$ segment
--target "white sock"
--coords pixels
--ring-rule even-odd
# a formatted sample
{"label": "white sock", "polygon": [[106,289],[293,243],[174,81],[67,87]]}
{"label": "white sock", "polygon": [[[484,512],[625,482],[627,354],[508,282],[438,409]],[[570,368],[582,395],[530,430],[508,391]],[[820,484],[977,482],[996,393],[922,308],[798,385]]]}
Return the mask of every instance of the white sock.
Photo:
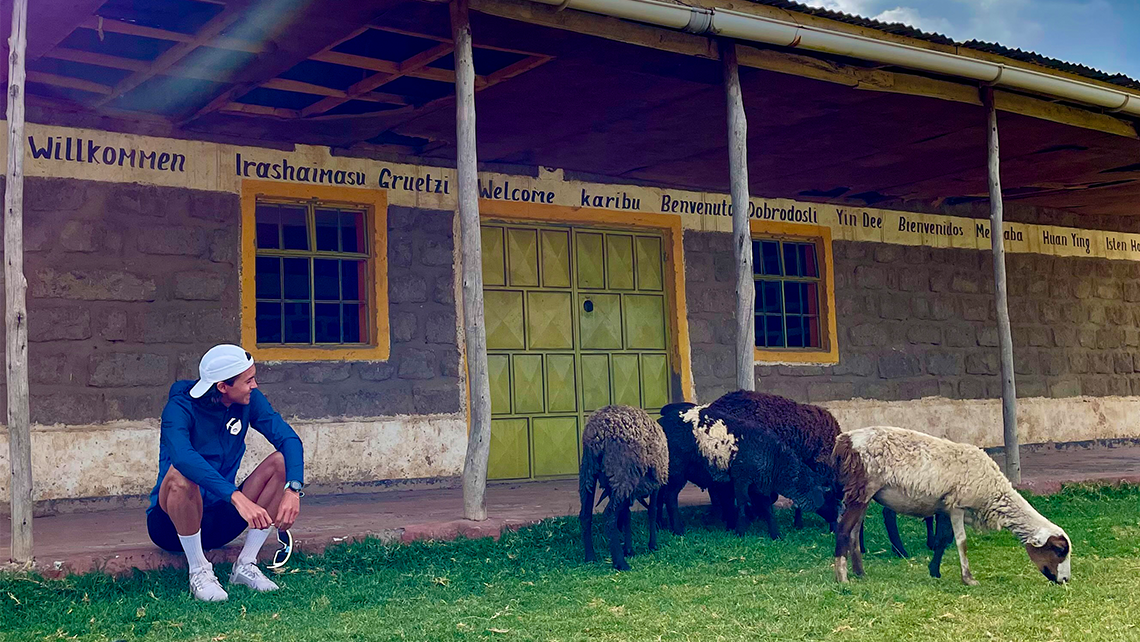
{"label": "white sock", "polygon": [[256,564],[258,553],[270,533],[271,528],[261,529],[251,529],[247,530],[246,538],[244,546],[237,559],[237,564]]}
{"label": "white sock", "polygon": [[201,530],[189,536],[178,535],[188,561],[190,574],[202,568],[209,566],[209,562],[205,556],[202,548],[201,537]]}

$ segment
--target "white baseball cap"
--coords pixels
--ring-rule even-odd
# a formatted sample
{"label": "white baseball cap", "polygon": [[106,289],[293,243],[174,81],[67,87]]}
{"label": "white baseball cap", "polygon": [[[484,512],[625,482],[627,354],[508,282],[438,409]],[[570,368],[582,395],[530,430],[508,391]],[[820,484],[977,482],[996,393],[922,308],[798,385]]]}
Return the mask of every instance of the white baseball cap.
{"label": "white baseball cap", "polygon": [[220,344],[207,351],[200,361],[199,368],[200,378],[190,391],[190,396],[194,398],[200,398],[215,384],[239,375],[249,369],[254,363],[252,355],[239,346],[230,344]]}

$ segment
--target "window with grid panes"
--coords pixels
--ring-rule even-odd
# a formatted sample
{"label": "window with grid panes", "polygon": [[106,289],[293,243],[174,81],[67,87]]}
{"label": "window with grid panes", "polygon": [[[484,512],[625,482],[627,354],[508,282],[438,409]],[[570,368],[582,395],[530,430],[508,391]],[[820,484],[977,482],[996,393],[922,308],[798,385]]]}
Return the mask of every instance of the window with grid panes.
{"label": "window with grid panes", "polygon": [[754,239],[752,245],[755,294],[755,339],[757,348],[802,349],[823,349],[821,335],[821,298],[822,292],[818,249],[815,243],[774,239]]}
{"label": "window with grid panes", "polygon": [[316,200],[291,202],[259,200],[256,206],[256,254],[255,271],[257,344],[261,345],[312,346],[361,345],[371,343],[367,279],[371,251],[366,240],[367,215],[364,208],[323,203]]}

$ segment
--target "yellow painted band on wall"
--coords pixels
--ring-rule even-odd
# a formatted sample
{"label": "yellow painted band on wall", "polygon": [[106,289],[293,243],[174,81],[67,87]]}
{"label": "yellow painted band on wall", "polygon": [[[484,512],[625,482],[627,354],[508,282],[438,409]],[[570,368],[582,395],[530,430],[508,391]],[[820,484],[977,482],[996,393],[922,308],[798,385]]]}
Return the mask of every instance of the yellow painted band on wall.
{"label": "yellow painted band on wall", "polygon": [[[241,194],[243,182],[251,180],[315,188],[331,188],[386,192],[388,204],[453,212],[456,205],[456,177],[453,169],[335,156],[325,147],[297,145],[290,151],[265,149],[34,124],[27,125],[26,176],[150,184]],[[639,215],[652,214],[679,217],[683,229],[731,232],[731,208],[727,194],[566,180],[561,170],[540,169],[536,177],[483,172],[478,177],[481,196],[487,202],[521,203],[607,210],[610,223],[636,222]],[[829,227],[835,240],[876,242],[991,251],[988,220],[775,199],[754,198],[749,201],[752,218],[770,223]],[[1084,229],[1007,222],[1006,252],[1140,261],[1140,235]],[[7,130],[0,130],[0,143],[6,142]]]}

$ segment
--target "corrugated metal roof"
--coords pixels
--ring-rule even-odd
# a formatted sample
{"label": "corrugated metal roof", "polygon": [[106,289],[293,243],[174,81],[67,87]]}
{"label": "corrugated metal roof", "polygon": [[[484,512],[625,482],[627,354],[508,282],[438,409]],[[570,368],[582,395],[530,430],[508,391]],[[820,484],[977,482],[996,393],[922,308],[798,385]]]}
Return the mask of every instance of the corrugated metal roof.
{"label": "corrugated metal roof", "polygon": [[1029,51],[1006,47],[998,43],[990,43],[977,40],[958,42],[942,34],[930,33],[899,23],[888,23],[864,17],[806,5],[788,0],[748,0],[754,3],[800,13],[808,14],[897,35],[919,39],[935,43],[960,47],[995,54],[1012,59],[1066,72],[1132,89],[1140,89],[1140,81],[1121,74],[1110,74],[1085,65],[1068,62],[1048,57]]}

